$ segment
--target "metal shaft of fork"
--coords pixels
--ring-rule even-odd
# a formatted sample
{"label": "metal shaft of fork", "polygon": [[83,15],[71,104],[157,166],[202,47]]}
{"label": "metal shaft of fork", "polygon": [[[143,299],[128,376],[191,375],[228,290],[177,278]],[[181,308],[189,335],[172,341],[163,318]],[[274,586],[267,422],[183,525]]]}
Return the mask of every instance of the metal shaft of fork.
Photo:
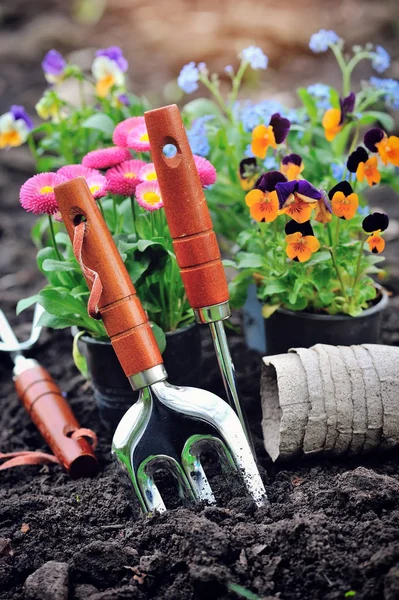
{"label": "metal shaft of fork", "polygon": [[256,457],[252,439],[246,418],[241,406],[237,391],[235,368],[232,360],[223,323],[220,319],[220,321],[210,322],[209,325],[217,359],[222,377],[227,397],[227,401],[235,411],[241,423],[255,459]]}

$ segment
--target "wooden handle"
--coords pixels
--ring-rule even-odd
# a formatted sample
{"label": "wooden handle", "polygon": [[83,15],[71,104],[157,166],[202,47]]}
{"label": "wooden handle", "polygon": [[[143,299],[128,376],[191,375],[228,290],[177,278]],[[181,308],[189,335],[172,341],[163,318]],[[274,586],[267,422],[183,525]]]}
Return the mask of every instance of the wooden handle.
{"label": "wooden handle", "polygon": [[[102,319],[120,363],[127,377],[131,376],[163,363],[161,355],[146,314],[137,295],[128,273],[105,222],[84,178],[79,177],[55,187],[55,194],[68,234],[73,242],[75,228],[82,220],[86,221],[86,226],[82,252],[83,264],[99,274],[103,288],[98,307]],[[88,285],[91,290],[91,282],[86,279]]]}
{"label": "wooden handle", "polygon": [[[163,201],[165,212],[182,278],[190,305],[194,308],[201,308],[225,302],[229,299],[228,287],[217,241],[206,201],[181,117],[176,104],[144,113],[151,147],[151,154],[155,167]],[[163,148],[169,144],[175,145],[177,151],[174,157],[168,159],[163,152]]]}
{"label": "wooden handle", "polygon": [[62,395],[61,391],[48,372],[38,364],[17,375],[15,382],[17,393],[27,411],[43,437],[55,455],[73,477],[87,476],[94,475],[99,468],[90,443],[84,438],[73,439],[68,435],[81,428],[67,402]]}

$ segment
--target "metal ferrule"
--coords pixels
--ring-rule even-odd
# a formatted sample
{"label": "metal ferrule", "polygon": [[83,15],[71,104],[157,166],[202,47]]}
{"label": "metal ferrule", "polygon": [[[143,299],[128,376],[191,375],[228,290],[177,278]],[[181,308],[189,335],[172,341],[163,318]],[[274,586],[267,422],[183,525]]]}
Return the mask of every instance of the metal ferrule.
{"label": "metal ferrule", "polygon": [[28,359],[24,357],[20,354],[19,354],[14,357],[15,365],[13,371],[13,376],[15,380],[19,376],[24,372],[35,367],[39,366],[39,364],[36,360],[32,359]]}
{"label": "metal ferrule", "polygon": [[207,324],[215,322],[224,320],[230,317],[231,313],[230,307],[228,302],[224,302],[216,305],[205,307],[198,308],[194,309],[195,317],[198,323]]}
{"label": "metal ferrule", "polygon": [[152,385],[159,382],[166,380],[168,376],[165,368],[163,364],[160,364],[146,370],[130,376],[128,379],[134,391],[137,391],[144,388]]}

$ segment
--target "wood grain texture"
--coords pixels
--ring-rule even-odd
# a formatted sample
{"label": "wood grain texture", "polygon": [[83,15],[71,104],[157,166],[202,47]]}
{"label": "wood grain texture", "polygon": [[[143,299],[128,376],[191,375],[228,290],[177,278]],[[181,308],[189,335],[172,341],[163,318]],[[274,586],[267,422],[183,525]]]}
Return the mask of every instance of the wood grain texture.
{"label": "wood grain texture", "polygon": [[[119,360],[127,377],[162,364],[162,358],[146,314],[142,307],[132,282],[105,222],[84,178],[79,177],[55,187],[55,194],[69,237],[73,240],[75,227],[83,218],[86,222],[86,230],[82,252],[83,261],[85,265],[99,274],[103,287],[98,307],[103,322]],[[88,285],[91,290],[91,282],[86,279]]]}
{"label": "wood grain texture", "polygon": [[[167,221],[174,243],[174,248],[189,302],[193,308],[200,308],[228,301],[229,297],[227,283],[216,238],[213,231],[211,218],[181,117],[176,104],[144,113],[151,147],[151,154],[156,170]],[[168,144],[174,145],[177,150],[175,157],[167,158],[163,152],[163,147]]]}
{"label": "wood grain texture", "polygon": [[96,474],[98,465],[90,443],[85,438],[73,439],[67,433],[79,430],[80,426],[68,403],[62,395],[61,391],[48,372],[42,366],[38,365],[23,372],[16,378],[15,385],[19,398],[46,442],[60,462],[75,477]]}

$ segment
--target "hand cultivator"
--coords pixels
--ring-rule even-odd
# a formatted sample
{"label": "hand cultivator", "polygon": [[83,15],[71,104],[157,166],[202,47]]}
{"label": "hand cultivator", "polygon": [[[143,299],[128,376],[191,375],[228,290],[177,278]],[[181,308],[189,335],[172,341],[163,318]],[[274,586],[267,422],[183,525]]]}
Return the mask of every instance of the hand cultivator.
{"label": "hand cultivator", "polygon": [[214,496],[200,461],[201,452],[208,444],[215,447],[222,462],[233,467],[242,475],[246,488],[258,506],[266,501],[265,490],[244,431],[236,414],[226,402],[210,392],[190,387],[177,387],[168,383],[163,361],[146,315],[110,233],[84,179],[77,178],[55,187],[57,201],[80,264],[91,291],[91,309],[101,317],[122,367],[134,390],[140,390],[139,400],[127,412],[116,430],[113,441],[113,451],[130,478],[143,509],[164,511],[166,507],[154,479],[154,472],[164,467],[176,478],[180,496],[214,503]]}
{"label": "hand cultivator", "polygon": [[4,313],[0,309],[0,351],[5,351],[9,353],[15,365],[13,370],[15,385],[19,398],[43,437],[54,453],[54,456],[39,452],[17,452],[1,455],[0,458],[10,459],[1,466],[0,470],[14,466],[47,462],[58,462],[62,464],[73,478],[94,475],[97,471],[97,461],[90,443],[84,438],[89,437],[96,439],[95,434],[90,430],[81,428],[69,405],[62,395],[61,391],[48,372],[36,360],[24,358],[22,352],[31,348],[39,338],[42,327],[37,324],[39,318],[43,311],[40,306],[36,305],[34,317],[29,340],[19,343]]}
{"label": "hand cultivator", "polygon": [[[238,416],[249,441],[252,445],[250,434],[237,392],[234,364],[231,357],[222,320],[229,318],[230,314],[228,289],[217,240],[206,201],[181,117],[177,105],[172,105],[144,113],[151,146],[151,154],[156,170],[166,217],[171,234],[178,264],[189,302],[199,323],[209,324],[214,346],[228,401]],[[162,149],[168,145],[174,148],[175,156],[167,158]]]}

